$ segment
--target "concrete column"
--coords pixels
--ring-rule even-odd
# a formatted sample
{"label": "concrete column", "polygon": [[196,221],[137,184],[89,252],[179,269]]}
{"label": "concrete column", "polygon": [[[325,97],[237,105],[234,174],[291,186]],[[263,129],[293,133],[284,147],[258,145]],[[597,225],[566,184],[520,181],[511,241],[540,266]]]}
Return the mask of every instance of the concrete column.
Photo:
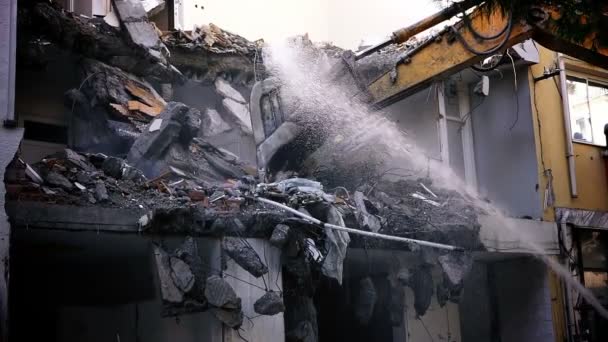
{"label": "concrete column", "polygon": [[[4,174],[7,166],[14,156],[21,140],[23,133],[21,129],[7,129],[2,126],[0,130],[0,341],[7,341],[8,337],[8,272],[10,228],[4,208],[5,195]],[[15,63],[16,30],[17,12],[17,0],[0,0],[0,121],[14,120]]]}

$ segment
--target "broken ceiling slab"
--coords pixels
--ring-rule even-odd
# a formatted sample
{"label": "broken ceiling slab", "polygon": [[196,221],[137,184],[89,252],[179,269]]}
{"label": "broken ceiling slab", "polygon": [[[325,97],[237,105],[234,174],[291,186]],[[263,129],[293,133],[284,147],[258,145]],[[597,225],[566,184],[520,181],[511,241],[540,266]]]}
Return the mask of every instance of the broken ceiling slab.
{"label": "broken ceiling slab", "polygon": [[95,103],[108,111],[113,118],[129,122],[132,119],[143,122],[147,122],[160,114],[165,107],[166,103],[148,82],[140,78],[130,74],[120,69],[92,59],[86,59],[81,62],[82,69],[84,70],[83,79],[88,80],[83,85],[81,89],[91,103]]}
{"label": "broken ceiling slab", "polygon": [[222,104],[227,111],[232,117],[233,119],[239,126],[243,132],[249,135],[253,135],[253,132],[251,122],[251,118],[249,110],[247,105],[238,102],[229,98],[225,98],[222,100]]}
{"label": "broken ceiling slab", "polygon": [[166,1],[164,0],[141,0],[142,5],[148,16],[149,17],[151,17],[159,13],[165,9],[166,5]]}
{"label": "broken ceiling slab", "polygon": [[202,121],[202,133],[204,137],[212,137],[228,131],[232,129],[232,128],[229,124],[225,122],[218,111],[212,108],[208,108],[203,112]]}
{"label": "broken ceiling slab", "polygon": [[148,15],[141,0],[113,0],[114,6],[118,15],[127,31],[133,43],[147,50],[149,54],[161,63],[166,63],[166,58],[168,51],[166,47],[159,38],[155,27],[148,19]]}
{"label": "broken ceiling slab", "polygon": [[246,104],[247,102],[243,96],[235,89],[231,86],[229,82],[224,79],[225,78],[218,77],[215,82],[215,86],[216,90],[222,97],[231,99],[242,104]]}
{"label": "broken ceiling slab", "polygon": [[135,26],[131,31],[137,35],[134,42],[125,40],[123,34],[120,29],[112,26],[100,18],[88,18],[72,14],[65,11],[56,3],[50,3],[38,2],[30,10],[30,20],[24,25],[29,25],[27,31],[34,37],[41,35],[49,37],[54,42],[66,49],[89,58],[95,58],[140,76],[146,76],[165,81],[181,80],[183,76],[167,62],[166,57],[168,53],[151,24],[147,23],[150,28],[143,28],[144,24]]}

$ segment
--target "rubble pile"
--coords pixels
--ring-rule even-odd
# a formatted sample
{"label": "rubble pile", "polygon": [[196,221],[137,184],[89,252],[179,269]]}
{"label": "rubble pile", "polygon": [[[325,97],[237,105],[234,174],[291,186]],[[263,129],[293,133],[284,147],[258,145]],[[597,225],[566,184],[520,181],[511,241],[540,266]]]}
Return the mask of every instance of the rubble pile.
{"label": "rubble pile", "polygon": [[[265,176],[230,152],[209,142],[212,137],[232,130],[250,138],[253,133],[248,103],[239,87],[247,87],[264,73],[258,44],[223,30],[212,24],[189,31],[176,31],[158,35],[139,0],[114,0],[121,26],[115,28],[102,19],[82,17],[67,13],[53,3],[39,3],[30,8],[30,25],[40,24],[57,44],[82,56],[78,66],[82,84],[66,92],[66,106],[70,111],[70,149],[51,155],[32,165],[16,158],[7,174],[7,192],[9,200],[85,206],[138,209],[146,213],[138,220],[139,232],[152,236],[175,235],[187,236],[180,247],[172,249],[158,243],[154,248],[165,315],[208,310],[227,326],[237,329],[244,323],[241,300],[222,276],[223,269],[214,269],[204,262],[194,237],[209,236],[221,239],[221,252],[257,279],[269,274],[269,267],[245,239],[264,238],[281,251],[284,292],[268,291],[254,303],[254,311],[261,315],[274,315],[285,311],[287,339],[298,341],[316,341],[318,334],[316,311],[313,298],[321,276],[342,285],[345,277],[344,264],[349,248],[395,249],[414,253],[421,262],[392,283],[395,297],[402,298],[404,285],[411,287],[415,295],[415,311],[421,317],[428,308],[435,290],[439,303],[458,299],[464,278],[471,264],[468,252],[483,249],[479,239],[478,211],[464,195],[436,188],[428,179],[388,179],[377,175],[379,166],[368,152],[358,165],[351,159],[335,163],[324,163],[324,168],[304,163],[299,170]],[[171,100],[173,85],[185,80],[174,65],[201,84],[213,87],[214,99],[202,109]],[[363,277],[358,284],[356,319],[362,324],[369,322],[381,295],[370,277]],[[355,234],[335,227],[454,245],[468,251],[430,253],[416,244],[383,240]],[[325,59],[345,58],[344,52],[330,45],[316,46],[305,36],[301,40]],[[430,271],[436,267],[442,271],[442,281],[435,285]],[[397,304],[390,313],[398,321],[404,310]],[[403,50],[387,53],[389,61]],[[350,138],[346,143],[356,140],[358,136],[345,131]],[[290,207],[282,209],[267,202]],[[290,208],[303,215],[294,215]]]}

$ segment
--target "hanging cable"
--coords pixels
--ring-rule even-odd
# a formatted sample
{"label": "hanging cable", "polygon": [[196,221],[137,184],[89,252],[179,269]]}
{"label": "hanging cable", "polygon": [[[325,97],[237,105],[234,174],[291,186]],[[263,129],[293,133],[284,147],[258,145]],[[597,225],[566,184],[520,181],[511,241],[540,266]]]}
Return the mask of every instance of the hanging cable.
{"label": "hanging cable", "polygon": [[483,40],[493,40],[503,35],[509,28],[510,24],[512,21],[512,9],[509,13],[508,22],[503,28],[502,30],[497,33],[496,34],[487,36],[480,33],[475,29],[473,28],[471,18],[467,14],[463,12],[463,20],[469,31],[477,38]]}
{"label": "hanging cable", "polygon": [[504,34],[504,37],[502,41],[494,47],[484,51],[480,51],[475,49],[466,41],[454,26],[450,26],[450,29],[455,36],[468,51],[474,54],[481,56],[489,56],[499,51],[505,47],[511,35],[512,31],[512,20],[509,20],[508,27],[508,32]]}

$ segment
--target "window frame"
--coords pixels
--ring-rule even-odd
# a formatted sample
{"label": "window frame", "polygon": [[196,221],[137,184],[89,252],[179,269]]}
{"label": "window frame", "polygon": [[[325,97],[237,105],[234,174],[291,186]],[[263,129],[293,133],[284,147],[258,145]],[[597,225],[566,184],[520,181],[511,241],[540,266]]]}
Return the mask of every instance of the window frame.
{"label": "window frame", "polygon": [[[590,84],[608,89],[608,79],[599,78],[589,73],[567,70],[566,75],[567,80],[585,81],[586,87],[586,92],[587,106],[589,106],[589,92],[588,88]],[[580,139],[575,139],[572,133],[570,138],[573,143],[588,145],[605,148],[608,143],[605,145],[600,144],[593,141],[589,141]],[[591,137],[594,141],[593,130],[593,126],[591,121],[591,117],[592,113],[589,107],[589,128],[591,132]],[[571,132],[574,132],[572,122],[572,115],[571,108],[568,108],[570,115],[570,120],[568,124],[570,125]],[[569,96],[568,94],[565,95]]]}

